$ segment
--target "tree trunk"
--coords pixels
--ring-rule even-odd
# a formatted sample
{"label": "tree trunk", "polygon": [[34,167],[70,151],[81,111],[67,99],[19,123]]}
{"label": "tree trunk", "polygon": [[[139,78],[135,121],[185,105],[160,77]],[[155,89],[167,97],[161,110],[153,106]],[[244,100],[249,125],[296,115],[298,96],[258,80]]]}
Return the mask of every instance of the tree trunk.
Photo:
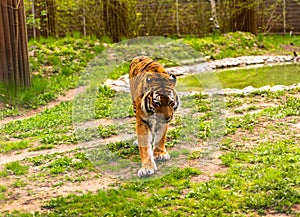
{"label": "tree trunk", "polygon": [[234,14],[231,26],[233,31],[239,31],[250,32],[253,34],[257,35],[257,9],[256,11],[257,6],[255,0],[234,0],[233,3]]}
{"label": "tree trunk", "polygon": [[105,29],[105,34],[110,37],[113,41],[113,42],[117,42],[121,41],[122,37],[126,37],[127,35],[128,25],[127,12],[127,8],[125,3],[117,0],[105,0],[104,3],[104,12],[103,10],[104,15]]}
{"label": "tree trunk", "polygon": [[16,87],[26,87],[30,86],[30,77],[29,68],[27,36],[26,24],[24,8],[24,4],[23,0],[2,0],[0,8],[0,52],[1,56],[0,61],[1,68],[0,69],[0,82],[12,85]]}
{"label": "tree trunk", "polygon": [[211,17],[214,27],[215,30],[218,30],[219,28],[219,24],[217,16],[216,4],[215,0],[210,0],[211,8],[212,17]]}
{"label": "tree trunk", "polygon": [[54,0],[35,0],[34,4],[35,12],[35,17],[36,19],[40,19],[40,28],[39,28],[36,30],[37,34],[37,36],[47,37],[52,36],[56,36],[56,32],[55,13],[55,4]]}

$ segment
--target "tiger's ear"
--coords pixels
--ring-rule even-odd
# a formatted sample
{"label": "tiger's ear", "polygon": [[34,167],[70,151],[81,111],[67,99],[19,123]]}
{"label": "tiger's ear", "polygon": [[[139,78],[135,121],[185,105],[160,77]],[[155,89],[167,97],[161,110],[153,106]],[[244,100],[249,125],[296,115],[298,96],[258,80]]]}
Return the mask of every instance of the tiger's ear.
{"label": "tiger's ear", "polygon": [[171,83],[175,85],[176,84],[176,80],[177,80],[175,75],[174,74],[170,74],[170,75],[169,79]]}

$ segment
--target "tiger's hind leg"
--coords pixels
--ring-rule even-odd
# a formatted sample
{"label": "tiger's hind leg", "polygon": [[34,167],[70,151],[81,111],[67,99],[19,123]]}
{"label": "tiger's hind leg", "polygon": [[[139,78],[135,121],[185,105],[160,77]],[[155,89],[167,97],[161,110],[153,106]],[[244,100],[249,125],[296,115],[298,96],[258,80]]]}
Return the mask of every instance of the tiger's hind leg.
{"label": "tiger's hind leg", "polygon": [[154,160],[152,148],[151,143],[151,133],[148,125],[142,121],[138,116],[137,118],[136,127],[138,146],[142,163],[142,167],[141,168],[138,172],[138,176],[140,177],[147,176],[154,174],[155,170],[157,170],[156,164]]}
{"label": "tiger's hind leg", "polygon": [[168,124],[165,124],[165,123],[155,127],[156,128],[154,132],[155,135],[154,140],[154,149],[153,151],[154,159],[160,161],[166,161],[170,159],[170,156],[165,147],[166,137],[167,130]]}

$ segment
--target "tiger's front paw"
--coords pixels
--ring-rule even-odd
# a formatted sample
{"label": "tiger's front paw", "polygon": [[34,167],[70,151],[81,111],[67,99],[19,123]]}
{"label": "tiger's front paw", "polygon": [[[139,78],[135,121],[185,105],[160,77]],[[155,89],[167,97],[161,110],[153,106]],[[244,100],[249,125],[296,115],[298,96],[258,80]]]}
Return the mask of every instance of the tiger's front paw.
{"label": "tiger's front paw", "polygon": [[170,159],[170,156],[167,151],[163,152],[158,152],[154,153],[154,159],[157,161],[166,161]]}
{"label": "tiger's front paw", "polygon": [[142,167],[138,172],[138,176],[140,177],[144,177],[152,175],[156,172],[154,171],[156,170],[148,168],[144,168]]}
{"label": "tiger's front paw", "polygon": [[141,177],[149,176],[154,174],[155,172],[156,169],[157,171],[157,167],[154,161],[149,164],[151,165],[143,165],[141,169],[138,172],[138,176]]}

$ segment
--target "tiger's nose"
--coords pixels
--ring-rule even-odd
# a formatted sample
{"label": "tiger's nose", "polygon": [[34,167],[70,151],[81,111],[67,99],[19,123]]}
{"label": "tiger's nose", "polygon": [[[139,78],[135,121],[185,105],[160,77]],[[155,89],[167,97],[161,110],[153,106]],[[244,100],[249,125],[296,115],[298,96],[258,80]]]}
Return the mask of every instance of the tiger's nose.
{"label": "tiger's nose", "polygon": [[170,122],[172,120],[173,116],[168,117],[166,118],[166,122]]}

